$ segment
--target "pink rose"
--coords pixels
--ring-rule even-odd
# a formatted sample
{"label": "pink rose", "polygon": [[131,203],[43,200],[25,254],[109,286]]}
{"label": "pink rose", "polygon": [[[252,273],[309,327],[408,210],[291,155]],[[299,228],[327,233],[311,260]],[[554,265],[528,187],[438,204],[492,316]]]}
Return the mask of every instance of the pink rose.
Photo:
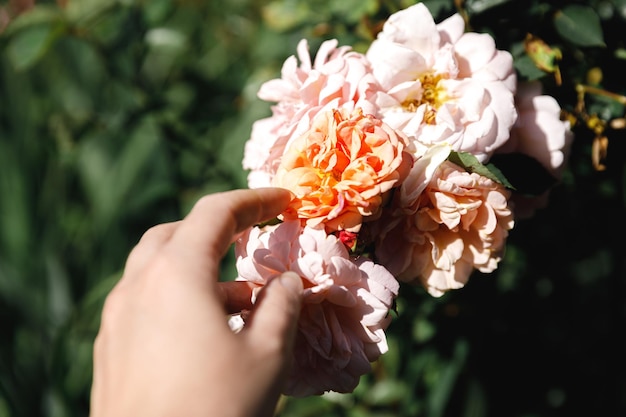
{"label": "pink rose", "polygon": [[512,57],[508,52],[496,49],[494,40],[489,34],[466,33],[463,19],[457,14],[436,25],[432,16],[424,4],[420,3],[391,15],[366,54],[371,63],[374,75],[384,90],[376,94],[376,101],[385,122],[395,129],[401,129],[410,139],[427,146],[437,143],[448,143],[454,150],[470,152],[483,162],[509,138],[509,132],[516,118],[513,95],[515,88],[515,74]]}
{"label": "pink rose", "polygon": [[282,68],[281,78],[268,81],[261,86],[258,95],[263,100],[277,103],[272,108],[272,116],[255,122],[244,152],[243,168],[251,170],[248,180],[250,188],[269,186],[278,166],[279,161],[284,151],[293,140],[310,128],[311,122],[317,113],[343,107],[349,110],[360,107],[368,114],[376,114],[377,111],[371,98],[380,88],[373,76],[369,64],[364,55],[353,51],[347,46],[337,47],[337,40],[325,41],[320,47],[313,63],[310,58],[307,41],[303,39],[298,45],[297,50],[300,63],[299,67],[296,57],[292,56],[286,60]]}
{"label": "pink rose", "polygon": [[391,188],[399,184],[406,175],[411,164],[411,155],[404,151],[405,139],[379,120],[357,109],[351,113],[345,110],[336,110],[319,114],[314,120],[311,128],[293,142],[283,154],[272,185],[290,190],[295,196],[289,207],[300,219],[305,219],[308,225],[313,226],[323,223],[329,231],[342,230],[358,232],[363,221],[373,220],[378,216],[385,195]]}
{"label": "pink rose", "polygon": [[[431,170],[436,167],[434,172],[421,177],[428,181],[424,187],[423,182],[410,180],[418,173],[412,172],[400,188],[409,188],[400,193],[391,208],[376,223],[382,230],[376,241],[376,259],[401,281],[423,284],[431,295],[440,296],[446,291],[463,287],[474,269],[484,272],[493,272],[501,259],[508,233],[513,226],[513,217],[508,204],[509,192],[498,183],[474,173],[469,173],[449,161],[442,162],[437,166],[443,155],[438,151],[431,164],[425,165]],[[414,186],[424,189],[420,192],[410,192]]]}
{"label": "pink rose", "polygon": [[517,152],[523,153],[536,159],[556,178],[560,179],[564,167],[569,154],[570,147],[573,137],[569,122],[561,119],[561,108],[553,96],[542,95],[542,86],[539,81],[520,83],[518,91],[515,97],[515,101],[519,117],[512,130],[510,139],[504,147],[498,150],[498,153]]}
{"label": "pink rose", "polygon": [[335,235],[327,235],[323,229],[306,227],[302,228],[299,221],[287,221],[274,226],[253,228],[236,242],[235,249],[239,279],[257,283],[261,287],[283,272],[294,271],[303,278],[305,288],[294,352],[294,363],[284,394],[296,396],[317,395],[326,391],[351,392],[357,385],[361,376],[371,370],[371,363],[388,350],[384,331],[390,322],[389,311],[399,289],[399,284],[385,268],[364,257],[357,260],[351,258],[345,247]]}
{"label": "pink rose", "polygon": [[[560,119],[561,109],[557,101],[551,96],[542,94],[542,86],[539,81],[520,83],[515,99],[519,117],[512,130],[510,140],[495,153],[504,153],[517,152],[530,156],[538,161],[556,180],[560,180],[568,158],[573,137],[569,122]],[[536,209],[544,207],[548,203],[549,190],[538,196],[530,196],[514,195],[513,198],[516,217],[525,218],[532,216]]]}

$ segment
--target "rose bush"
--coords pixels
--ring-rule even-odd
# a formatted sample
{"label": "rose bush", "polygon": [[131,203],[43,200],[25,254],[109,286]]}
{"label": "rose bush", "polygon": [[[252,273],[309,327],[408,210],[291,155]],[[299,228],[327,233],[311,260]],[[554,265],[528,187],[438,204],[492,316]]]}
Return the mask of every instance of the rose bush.
{"label": "rose bush", "polygon": [[[492,35],[468,31],[459,13],[437,24],[424,4],[419,3],[392,14],[363,55],[332,41],[323,42],[313,63],[305,40],[298,44],[299,67],[294,55],[285,61],[280,78],[264,83],[257,94],[264,100],[274,102],[271,117],[255,122],[245,149],[243,167],[249,169],[248,186],[274,186],[289,189],[294,196],[288,208],[276,219],[285,223],[253,229],[239,245],[238,277],[263,285],[280,271],[294,270],[308,281],[295,356],[298,364],[290,379],[288,393],[307,395],[331,390],[345,392],[352,390],[371,362],[384,352],[385,314],[397,293],[398,281],[424,287],[433,298],[466,285],[473,272],[492,273],[503,258],[509,233],[515,224],[514,213],[519,216],[542,200],[521,195],[491,160],[506,154],[528,158],[558,179],[572,139],[568,123],[560,120],[558,103],[531,84],[520,83],[519,90],[511,53],[497,49]],[[373,321],[363,320],[367,311],[374,312]]]}

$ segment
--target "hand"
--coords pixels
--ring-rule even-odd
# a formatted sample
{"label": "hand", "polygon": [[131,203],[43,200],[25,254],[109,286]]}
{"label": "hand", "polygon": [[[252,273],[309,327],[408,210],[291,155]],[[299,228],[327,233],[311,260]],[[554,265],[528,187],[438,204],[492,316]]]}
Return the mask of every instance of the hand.
{"label": "hand", "polygon": [[235,335],[228,327],[225,305],[231,307],[247,297],[232,297],[239,291],[233,283],[222,286],[218,282],[220,261],[237,234],[256,223],[276,216],[286,207],[290,199],[290,193],[281,189],[234,190],[201,198],[184,220],[157,226],[147,231],[129,256],[122,278],[106,299],[102,314],[101,326],[94,347],[94,372],[91,396],[91,417],[224,416],[272,416],[288,368],[301,303],[302,283],[296,274],[287,273],[272,281],[262,292],[243,331]]}

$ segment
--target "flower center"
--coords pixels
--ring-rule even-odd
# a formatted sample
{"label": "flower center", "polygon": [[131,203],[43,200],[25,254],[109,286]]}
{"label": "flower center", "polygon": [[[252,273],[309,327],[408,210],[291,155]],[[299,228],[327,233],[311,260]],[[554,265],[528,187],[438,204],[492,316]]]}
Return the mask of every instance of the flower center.
{"label": "flower center", "polygon": [[320,185],[323,187],[333,187],[337,185],[341,181],[342,177],[341,173],[336,170],[328,171],[323,170],[318,168],[316,170],[318,176],[320,180]]}
{"label": "flower center", "polygon": [[434,124],[437,110],[448,98],[445,88],[439,83],[444,77],[440,74],[424,73],[418,79],[422,86],[422,93],[420,99],[408,99],[401,103],[403,109],[410,112],[415,112],[421,105],[426,105],[424,117],[424,121],[429,124]]}

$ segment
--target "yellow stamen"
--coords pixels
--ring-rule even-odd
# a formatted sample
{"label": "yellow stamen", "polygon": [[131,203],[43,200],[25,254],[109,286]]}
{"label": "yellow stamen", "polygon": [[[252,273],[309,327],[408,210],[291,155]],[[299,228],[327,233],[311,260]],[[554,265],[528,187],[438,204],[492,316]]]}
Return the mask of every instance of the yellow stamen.
{"label": "yellow stamen", "polygon": [[421,75],[418,79],[422,86],[422,95],[420,99],[408,99],[401,103],[402,108],[409,112],[415,112],[422,105],[427,105],[424,117],[424,121],[429,124],[434,124],[437,110],[443,103],[449,99],[444,88],[440,82],[443,78],[443,76],[439,74],[426,73]]}

